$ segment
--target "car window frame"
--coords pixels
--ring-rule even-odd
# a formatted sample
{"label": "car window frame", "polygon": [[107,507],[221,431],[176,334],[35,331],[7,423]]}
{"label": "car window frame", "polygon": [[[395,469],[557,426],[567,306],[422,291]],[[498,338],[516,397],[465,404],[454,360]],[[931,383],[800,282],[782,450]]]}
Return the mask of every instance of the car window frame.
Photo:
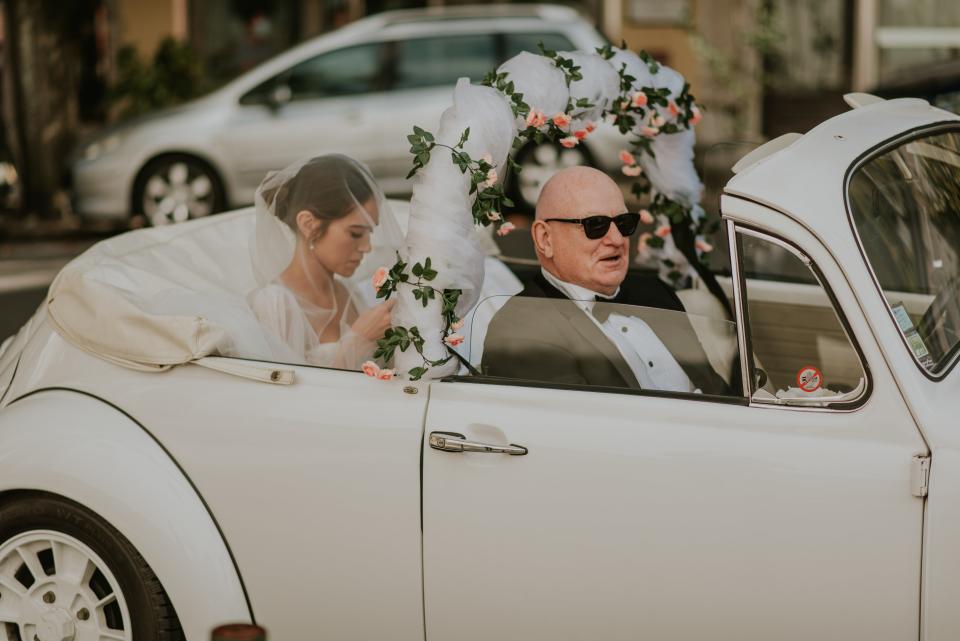
{"label": "car window frame", "polygon": [[921,373],[929,380],[936,383],[945,379],[960,361],[960,342],[952,348],[948,364],[935,374],[928,370],[910,348],[904,333],[900,330],[879,280],[867,255],[854,220],[850,197],[850,187],[854,174],[863,166],[891,150],[918,139],[939,133],[955,132],[960,136],[960,120],[952,119],[911,128],[868,149],[855,159],[848,168],[843,180],[843,199],[848,222],[861,258],[887,311],[888,317],[893,324],[904,348]]}
{"label": "car window frame", "polygon": [[[794,411],[835,412],[843,413],[856,411],[865,405],[872,395],[873,381],[869,364],[838,299],[823,272],[807,252],[791,241],[766,230],[728,219],[726,221],[731,260],[732,284],[740,353],[744,392],[750,407],[769,408]],[[753,400],[753,387],[754,356],[749,330],[750,326],[746,280],[741,260],[742,250],[741,233],[777,245],[800,259],[812,272],[826,295],[846,338],[856,354],[864,377],[864,392],[854,400],[838,403],[831,403],[821,398],[822,405],[791,402],[799,399],[786,399],[778,403]]]}

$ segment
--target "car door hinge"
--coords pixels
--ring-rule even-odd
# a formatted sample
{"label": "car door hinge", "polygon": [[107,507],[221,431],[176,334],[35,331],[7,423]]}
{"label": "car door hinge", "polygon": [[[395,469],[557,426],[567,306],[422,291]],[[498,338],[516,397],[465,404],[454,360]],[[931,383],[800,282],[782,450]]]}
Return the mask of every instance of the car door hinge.
{"label": "car door hinge", "polygon": [[911,487],[912,495],[916,497],[923,497],[927,496],[928,490],[930,467],[930,456],[916,455],[912,458],[911,483]]}

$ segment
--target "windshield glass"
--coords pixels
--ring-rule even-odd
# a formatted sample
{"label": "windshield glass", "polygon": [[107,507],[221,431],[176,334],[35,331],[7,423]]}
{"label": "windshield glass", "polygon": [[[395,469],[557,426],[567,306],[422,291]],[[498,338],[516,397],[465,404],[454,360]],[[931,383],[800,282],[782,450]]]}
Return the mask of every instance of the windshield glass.
{"label": "windshield glass", "polygon": [[849,201],[856,232],[897,324],[917,362],[932,374],[939,374],[950,364],[960,342],[960,221],[960,131],[949,131],[915,138],[874,157],[856,170],[849,184]]}

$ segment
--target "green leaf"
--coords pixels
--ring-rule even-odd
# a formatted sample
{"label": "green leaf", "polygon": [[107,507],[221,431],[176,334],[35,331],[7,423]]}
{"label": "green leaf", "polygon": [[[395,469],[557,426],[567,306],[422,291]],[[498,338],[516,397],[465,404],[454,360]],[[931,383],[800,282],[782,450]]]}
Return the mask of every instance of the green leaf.
{"label": "green leaf", "polygon": [[413,275],[418,277],[422,276],[424,268],[418,261],[413,267],[411,271],[412,271]]}
{"label": "green leaf", "polygon": [[407,371],[411,381],[417,381],[428,371],[428,367],[415,367]]}
{"label": "green leaf", "polygon": [[418,126],[414,125],[413,129],[415,134],[419,136],[423,136],[426,132],[421,128]]}

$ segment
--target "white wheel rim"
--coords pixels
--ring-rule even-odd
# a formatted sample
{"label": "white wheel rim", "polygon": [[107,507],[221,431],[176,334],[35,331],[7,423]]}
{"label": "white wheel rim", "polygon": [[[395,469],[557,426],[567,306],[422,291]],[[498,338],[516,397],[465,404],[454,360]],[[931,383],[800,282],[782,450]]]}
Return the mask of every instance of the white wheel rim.
{"label": "white wheel rim", "polygon": [[187,162],[175,162],[159,170],[148,178],[145,184],[141,203],[143,212],[154,226],[160,226],[206,216],[212,212],[214,195],[213,183],[210,176],[190,167]]}
{"label": "white wheel rim", "polygon": [[583,152],[575,148],[570,149],[560,148],[548,144],[544,144],[536,147],[529,153],[521,164],[521,170],[517,175],[518,184],[520,193],[526,203],[532,206],[536,203],[545,182],[557,172],[567,167],[585,164],[586,158]]}
{"label": "white wheel rim", "polygon": [[128,641],[132,639],[131,620],[127,604],[118,582],[105,562],[92,550],[79,540],[58,532],[43,530],[35,530],[20,534],[0,545],[0,640],[7,641],[92,641],[108,640]]}

